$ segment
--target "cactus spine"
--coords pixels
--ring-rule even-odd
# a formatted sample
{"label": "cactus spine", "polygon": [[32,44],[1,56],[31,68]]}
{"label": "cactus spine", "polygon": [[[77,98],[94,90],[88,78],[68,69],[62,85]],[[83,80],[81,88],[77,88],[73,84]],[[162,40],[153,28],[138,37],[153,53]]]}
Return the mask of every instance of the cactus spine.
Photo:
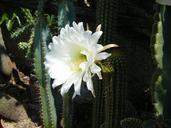
{"label": "cactus spine", "polygon": [[38,13],[38,19],[37,23],[35,27],[34,44],[34,62],[35,72],[37,77],[40,84],[39,88],[40,90],[40,95],[41,113],[42,119],[44,128],[57,128],[57,118],[56,111],[54,103],[54,101],[51,90],[50,78],[49,78],[47,73],[45,69],[44,62],[44,56],[47,50],[46,44],[47,46],[47,40],[49,33],[47,26],[47,24],[44,17],[43,12],[44,2],[45,4],[46,0],[42,0],[39,2]]}

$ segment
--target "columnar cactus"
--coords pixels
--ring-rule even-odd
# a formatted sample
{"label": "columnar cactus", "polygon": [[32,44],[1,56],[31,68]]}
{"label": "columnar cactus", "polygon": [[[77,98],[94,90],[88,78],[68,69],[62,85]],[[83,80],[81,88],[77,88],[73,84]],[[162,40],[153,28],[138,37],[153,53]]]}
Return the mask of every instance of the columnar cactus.
{"label": "columnar cactus", "polygon": [[[113,127],[119,128],[120,120],[123,118],[125,109],[126,96],[127,80],[126,75],[127,75],[126,71],[126,67],[125,58],[123,54],[120,50],[116,50],[116,52],[113,52],[113,56],[111,58],[110,63],[113,68],[113,72],[110,74],[106,75],[104,74],[102,83],[101,81],[95,81],[95,91],[96,97],[94,101],[93,108],[93,118],[92,127],[95,128],[103,127],[106,128],[115,128]],[[117,22],[118,6],[119,2],[116,0],[98,0],[97,3],[97,12],[96,14],[97,24],[102,24],[103,36],[100,43],[105,44],[110,43],[116,41],[117,33],[116,28]]]}
{"label": "columnar cactus", "polygon": [[158,69],[160,69],[160,71],[156,83],[154,91],[155,101],[155,105],[157,113],[157,116],[162,115],[165,121],[167,120],[168,121],[167,124],[169,128],[170,126],[170,120],[171,116],[170,105],[171,107],[170,100],[171,94],[170,81],[171,75],[170,68],[171,63],[170,58],[171,60],[170,51],[170,38],[169,34],[171,33],[170,28],[171,17],[170,16],[170,7],[166,6],[160,6],[159,19],[156,35],[156,39],[155,50],[156,51],[155,54],[156,60],[158,63]]}
{"label": "columnar cactus", "polygon": [[103,84],[105,93],[105,120],[104,118],[105,125],[104,123],[105,128],[119,128],[120,126],[120,120],[124,118],[125,110],[126,99],[127,93],[126,94],[127,84],[127,75],[125,57],[121,55],[117,56],[113,56],[112,60],[111,58],[111,63],[113,67],[113,71],[110,75],[109,77],[106,77]]}
{"label": "columnar cactus", "polygon": [[36,75],[38,80],[40,84],[39,88],[40,92],[40,97],[41,111],[41,115],[44,128],[56,128],[57,126],[57,118],[56,111],[52,94],[50,80],[47,73],[45,69],[44,62],[44,57],[47,50],[47,40],[49,35],[49,31],[47,27],[47,24],[44,17],[43,12],[44,4],[46,1],[47,0],[43,0],[39,1],[37,23],[35,27],[34,44],[34,66]]}

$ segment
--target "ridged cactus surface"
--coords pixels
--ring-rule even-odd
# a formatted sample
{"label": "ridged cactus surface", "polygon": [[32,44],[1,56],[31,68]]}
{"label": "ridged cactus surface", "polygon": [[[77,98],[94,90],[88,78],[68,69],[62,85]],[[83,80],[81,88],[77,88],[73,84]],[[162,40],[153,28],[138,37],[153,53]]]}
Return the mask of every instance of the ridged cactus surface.
{"label": "ridged cactus surface", "polygon": [[40,2],[39,0],[38,15],[38,19],[37,23],[35,27],[34,44],[34,66],[36,75],[40,85],[39,88],[40,92],[41,115],[43,126],[45,128],[57,128],[57,118],[56,111],[52,94],[51,89],[50,79],[46,71],[44,64],[45,58],[45,54],[47,51],[47,45],[48,41],[49,31],[47,27],[47,24],[44,17],[43,12],[43,8],[46,1],[45,0],[41,0]]}
{"label": "ridged cactus surface", "polygon": [[105,91],[105,118],[104,120],[105,124],[105,128],[119,128],[121,119],[123,119],[125,115],[125,111],[127,91],[127,77],[126,64],[125,57],[123,56],[116,56],[112,58],[111,61],[113,67],[113,71],[110,75],[109,73],[110,76],[106,77],[105,78],[103,82]]}

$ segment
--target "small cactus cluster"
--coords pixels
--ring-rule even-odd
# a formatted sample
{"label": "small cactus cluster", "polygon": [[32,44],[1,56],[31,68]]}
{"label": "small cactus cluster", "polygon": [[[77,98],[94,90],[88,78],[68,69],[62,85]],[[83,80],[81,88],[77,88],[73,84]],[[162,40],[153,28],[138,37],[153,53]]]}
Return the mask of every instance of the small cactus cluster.
{"label": "small cactus cluster", "polygon": [[142,125],[143,124],[142,120],[135,118],[126,118],[122,120],[121,121],[120,123],[122,128],[143,128]]}

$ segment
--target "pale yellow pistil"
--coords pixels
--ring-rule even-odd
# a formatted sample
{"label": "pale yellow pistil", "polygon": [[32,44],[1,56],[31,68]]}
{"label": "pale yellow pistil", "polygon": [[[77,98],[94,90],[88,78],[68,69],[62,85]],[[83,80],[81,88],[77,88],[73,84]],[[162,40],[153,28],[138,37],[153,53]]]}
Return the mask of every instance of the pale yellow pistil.
{"label": "pale yellow pistil", "polygon": [[76,72],[80,70],[81,70],[79,66],[81,63],[86,61],[86,56],[80,53],[78,54],[80,55],[78,55],[72,59],[71,64],[71,70],[75,71]]}

